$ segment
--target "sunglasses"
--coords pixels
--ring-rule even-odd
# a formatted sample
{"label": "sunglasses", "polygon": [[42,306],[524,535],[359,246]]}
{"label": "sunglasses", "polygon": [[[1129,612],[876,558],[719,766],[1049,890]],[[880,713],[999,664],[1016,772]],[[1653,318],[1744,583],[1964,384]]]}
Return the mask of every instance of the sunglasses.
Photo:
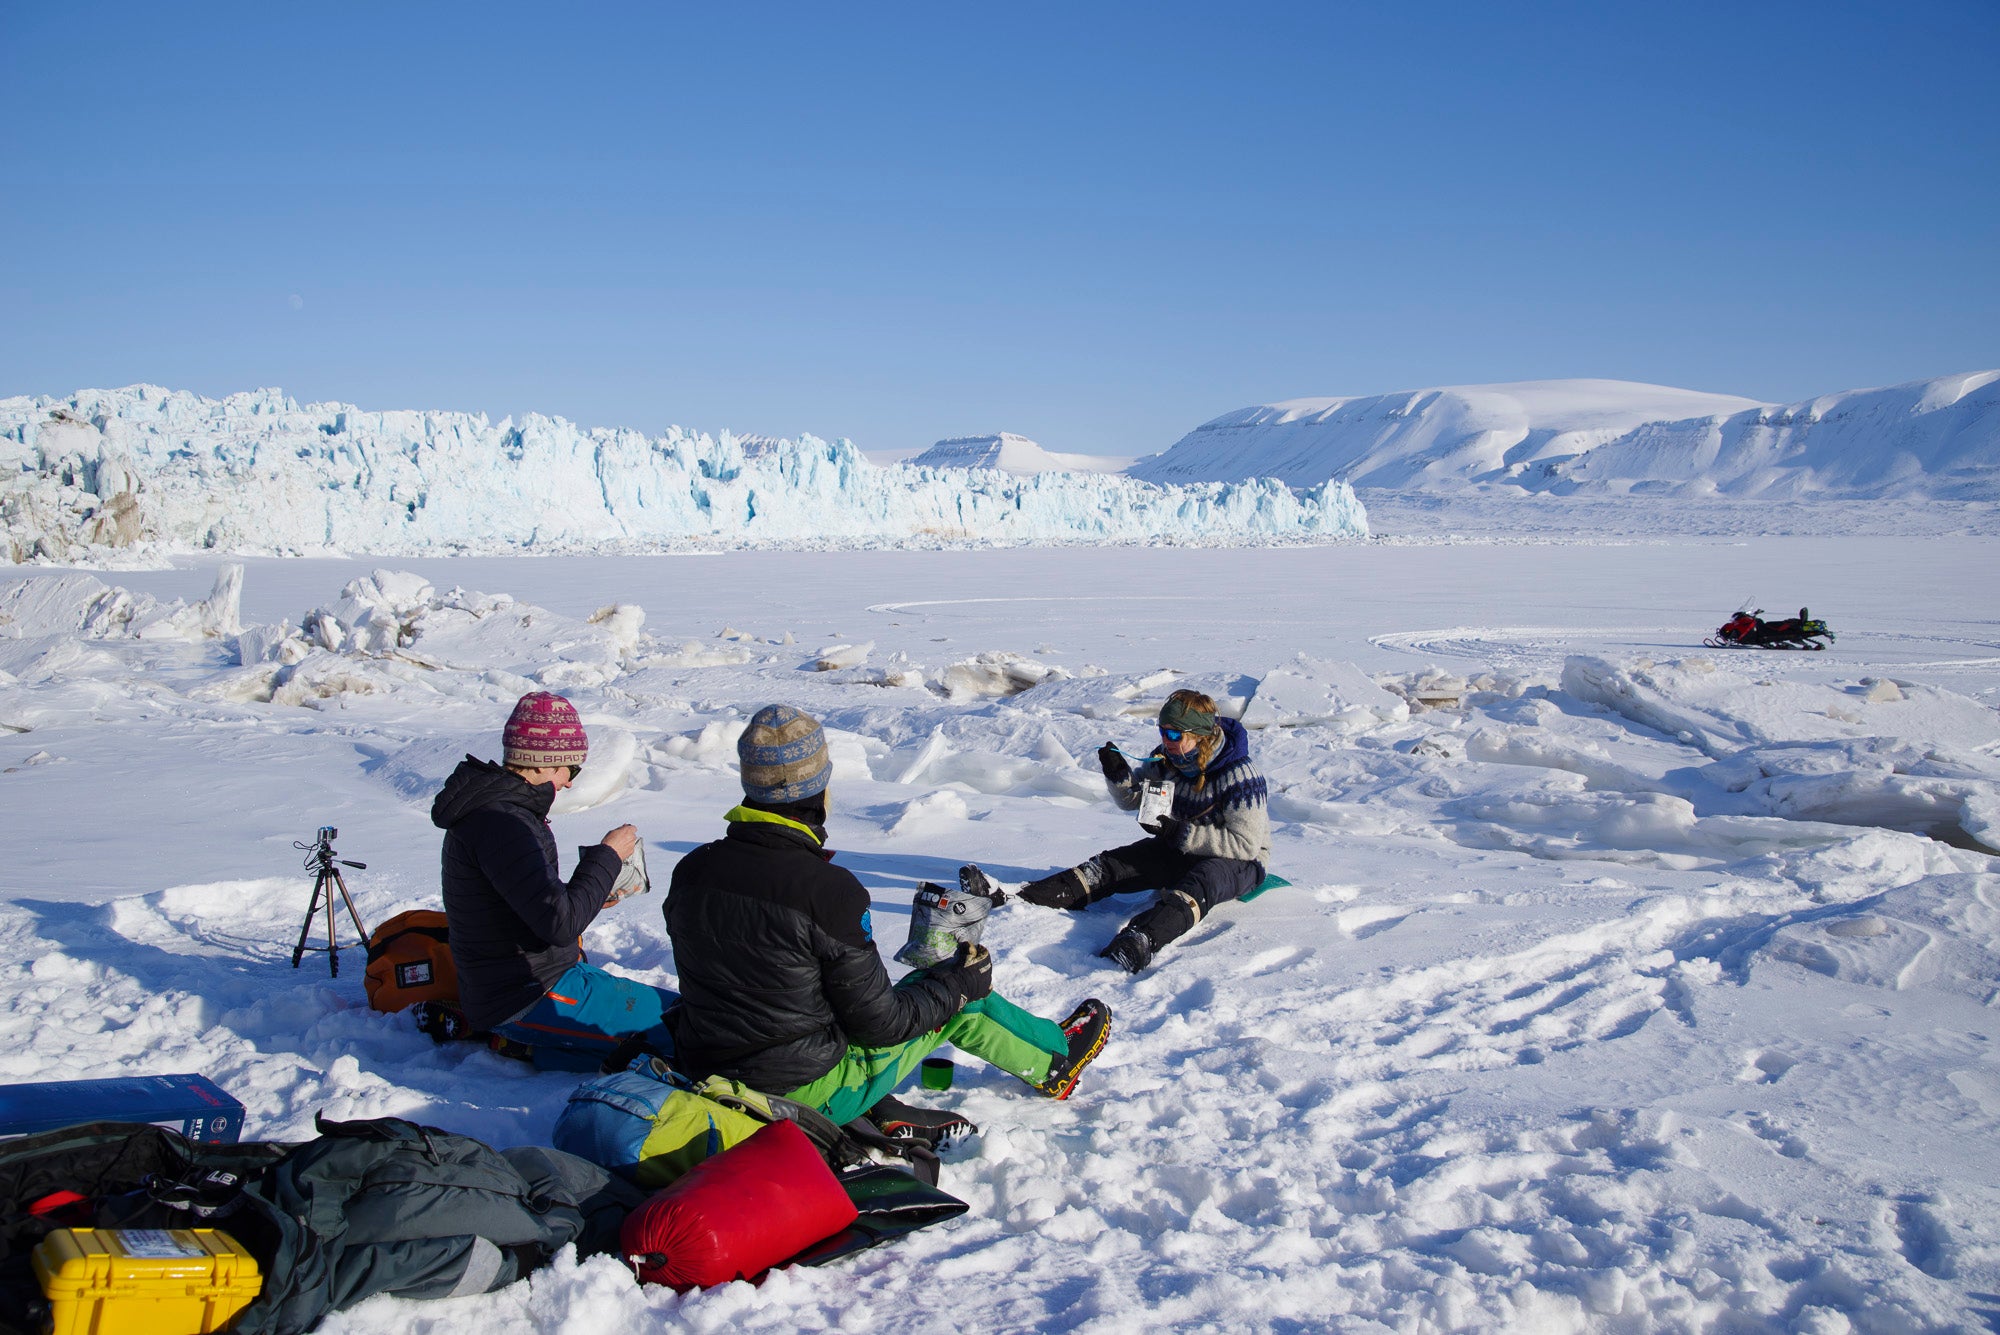
{"label": "sunglasses", "polygon": [[1163,740],[1170,742],[1177,742],[1182,739],[1183,733],[1181,729],[1162,727],[1158,730]]}
{"label": "sunglasses", "polygon": [[568,770],[570,778],[573,782],[579,776],[582,766],[580,765],[572,764],[564,767]]}

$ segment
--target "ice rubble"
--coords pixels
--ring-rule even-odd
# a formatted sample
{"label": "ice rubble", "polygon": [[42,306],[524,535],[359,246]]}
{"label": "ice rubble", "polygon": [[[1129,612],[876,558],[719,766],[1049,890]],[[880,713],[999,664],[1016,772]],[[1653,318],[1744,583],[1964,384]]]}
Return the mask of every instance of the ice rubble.
{"label": "ice rubble", "polygon": [[[1727,794],[1740,808],[1795,820],[1907,830],[2000,851],[2000,765],[1990,752],[2000,737],[2000,716],[1978,702],[1931,685],[1867,677],[1849,686],[1747,679],[1721,669],[1705,656],[1658,664],[1642,659],[1620,665],[1590,656],[1572,656],[1565,664],[1561,685],[1570,695],[1677,740],[1711,762],[1674,772],[1653,786],[1714,805]],[[1626,786],[1645,782],[1627,775]]]}
{"label": "ice rubble", "polygon": [[191,605],[178,601],[162,603],[152,597],[109,585],[87,574],[75,573],[42,580],[18,580],[0,584],[0,639],[34,639],[50,636],[79,636],[87,639],[126,635],[142,639],[185,639],[232,636],[241,632],[240,609],[243,566],[232,563],[221,566],[211,597]]}
{"label": "ice rubble", "polygon": [[512,598],[453,588],[442,593],[417,574],[381,569],[346,584],[333,604],[310,609],[295,623],[253,626],[235,636],[239,670],[220,690],[233,698],[299,703],[311,698],[389,687],[367,683],[388,678],[439,685],[469,673],[483,686],[500,691],[567,690],[602,686],[647,662],[661,646],[643,632],[644,609],[630,604],[610,604],[580,621]]}
{"label": "ice rubble", "polygon": [[1407,703],[1371,681],[1355,664],[1328,662],[1300,654],[1293,663],[1274,668],[1261,679],[1241,716],[1245,726],[1254,728],[1280,725],[1325,724],[1344,732],[1364,731],[1386,723],[1401,723],[1410,715]]}
{"label": "ice rubble", "polygon": [[1299,494],[1270,479],[1160,487],[1118,475],[1052,472],[1019,477],[992,470],[873,466],[848,441],[757,441],[671,429],[655,439],[630,430],[584,429],[560,418],[529,415],[519,423],[451,412],[368,412],[343,404],[300,404],[273,389],[213,400],[148,386],[53,397],[0,399],[0,512],[9,560],[65,560],[119,550],[391,553],[620,550],[771,545],[933,546],[969,543],[1243,542],[1366,535],[1366,515],[1348,487],[1332,482]]}

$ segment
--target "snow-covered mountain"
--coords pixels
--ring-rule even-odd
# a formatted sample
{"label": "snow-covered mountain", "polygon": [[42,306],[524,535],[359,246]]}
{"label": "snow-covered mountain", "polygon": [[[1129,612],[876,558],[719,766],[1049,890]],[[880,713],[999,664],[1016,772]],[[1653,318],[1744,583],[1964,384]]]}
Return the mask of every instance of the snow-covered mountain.
{"label": "snow-covered mountain", "polygon": [[944,439],[907,461],[912,465],[942,468],[991,469],[1018,475],[1029,475],[1052,472],[1117,472],[1130,462],[1095,456],[1056,453],[1044,449],[1034,440],[1009,432]]}
{"label": "snow-covered mountain", "polygon": [[492,424],[483,415],[411,411],[372,412],[339,403],[303,405],[272,388],[214,400],[146,385],[68,397],[0,399],[0,547],[13,561],[86,559],[94,548],[139,548],[157,554],[194,550],[374,553],[642,550],[666,547],[821,546],[932,546],[967,543],[1248,542],[1366,534],[1366,515],[1345,483],[1298,491],[1271,480],[1160,486],[1117,475],[1054,472],[1022,477],[986,470],[876,467],[846,441],[713,437],[674,428],[656,439],[630,430],[589,429],[539,414]]}
{"label": "snow-covered mountain", "polygon": [[1448,492],[1475,488],[1570,494],[1664,494],[1766,497],[2000,499],[2000,371],[1985,371],[1868,390],[1846,391],[1783,407],[1730,396],[1620,381],[1562,380],[1435,388],[1368,397],[1298,399],[1238,410],[1204,423],[1163,453],[1135,464],[1127,474],[1156,482],[1181,484],[1222,477],[1269,476],[1303,487],[1342,477],[1356,486]]}

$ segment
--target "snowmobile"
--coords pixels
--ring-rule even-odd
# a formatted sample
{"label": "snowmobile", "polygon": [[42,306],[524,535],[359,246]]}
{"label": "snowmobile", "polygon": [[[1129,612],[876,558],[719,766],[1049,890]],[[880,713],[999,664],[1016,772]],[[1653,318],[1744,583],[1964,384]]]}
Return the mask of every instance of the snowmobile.
{"label": "snowmobile", "polygon": [[1778,649],[1823,650],[1837,637],[1824,620],[1810,618],[1808,608],[1800,607],[1798,617],[1767,621],[1763,619],[1763,609],[1759,608],[1752,612],[1740,611],[1703,642],[1710,648],[1736,647]]}

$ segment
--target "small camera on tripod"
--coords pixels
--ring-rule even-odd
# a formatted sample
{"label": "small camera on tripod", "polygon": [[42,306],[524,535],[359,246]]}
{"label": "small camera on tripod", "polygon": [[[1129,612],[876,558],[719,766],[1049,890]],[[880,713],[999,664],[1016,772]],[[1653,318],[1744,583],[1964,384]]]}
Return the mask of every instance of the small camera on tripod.
{"label": "small camera on tripod", "polygon": [[339,834],[337,827],[325,826],[317,828],[313,844],[294,841],[294,847],[307,852],[304,869],[315,873],[313,893],[292,958],[292,967],[298,968],[307,949],[318,950],[320,946],[308,946],[306,942],[323,898],[326,908],[326,942],[331,976],[338,977],[338,953],[334,895],[337,891],[358,934],[357,944],[366,943],[368,932],[360,917],[338,866],[366,869],[366,863],[338,858],[332,844]]}
{"label": "small camera on tripod", "polygon": [[[295,847],[307,851],[306,869],[314,870],[335,860],[335,851],[332,846],[339,833],[337,827],[323,826],[316,830],[313,842],[309,844],[295,842]],[[364,864],[350,864],[356,866]]]}

